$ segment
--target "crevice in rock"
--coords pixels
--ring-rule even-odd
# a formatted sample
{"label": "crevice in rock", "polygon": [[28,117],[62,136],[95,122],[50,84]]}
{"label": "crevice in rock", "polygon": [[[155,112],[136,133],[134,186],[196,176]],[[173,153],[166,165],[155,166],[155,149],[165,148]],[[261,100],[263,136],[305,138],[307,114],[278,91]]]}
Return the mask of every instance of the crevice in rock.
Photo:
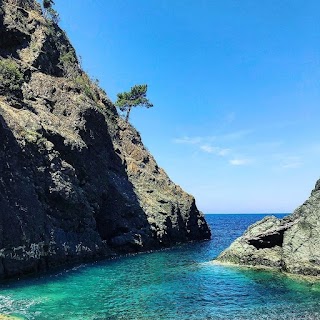
{"label": "crevice in rock", "polygon": [[[5,57],[9,56],[18,58],[17,52],[22,49],[28,47],[29,43],[31,39],[31,36],[25,32],[18,26],[16,22],[16,26],[9,25],[4,23],[4,12],[0,7],[0,56]],[[28,15],[27,11],[26,13],[22,8],[18,8],[16,16],[20,15],[24,17],[25,20]]]}
{"label": "crevice in rock", "polygon": [[276,246],[278,246],[282,247],[285,229],[271,233],[262,235],[258,237],[247,240],[249,244],[254,246],[257,249],[272,248]]}
{"label": "crevice in rock", "polygon": [[41,52],[36,60],[34,61],[33,66],[34,67],[45,74],[60,77],[64,76],[63,75],[63,71],[59,66],[60,53],[58,48],[57,47],[55,40],[52,35],[48,35],[43,44],[41,50]]}

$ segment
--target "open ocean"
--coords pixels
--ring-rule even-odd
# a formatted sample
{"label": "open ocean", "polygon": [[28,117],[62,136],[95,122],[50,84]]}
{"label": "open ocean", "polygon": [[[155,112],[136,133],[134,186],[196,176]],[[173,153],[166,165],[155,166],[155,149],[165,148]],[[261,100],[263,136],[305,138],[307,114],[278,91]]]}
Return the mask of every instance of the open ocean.
{"label": "open ocean", "polygon": [[71,269],[0,285],[0,313],[20,316],[24,319],[78,319],[82,320],[125,319],[177,319],[181,320],[204,319],[275,319],[320,319],[320,285],[290,279],[286,276],[276,272],[257,271],[231,267],[219,266],[209,263],[213,259],[235,239],[243,233],[249,225],[266,215],[241,214],[243,215],[225,214],[223,215],[205,215],[213,234],[211,241],[182,245],[171,249],[150,253],[135,255],[112,260],[83,265]]}

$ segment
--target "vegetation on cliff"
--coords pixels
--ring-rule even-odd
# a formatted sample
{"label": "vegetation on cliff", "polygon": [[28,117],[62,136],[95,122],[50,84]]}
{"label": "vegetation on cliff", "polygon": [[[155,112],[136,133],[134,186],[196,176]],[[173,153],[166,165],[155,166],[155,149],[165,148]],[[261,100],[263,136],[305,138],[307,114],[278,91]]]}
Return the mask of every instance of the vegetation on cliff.
{"label": "vegetation on cliff", "polygon": [[23,81],[23,75],[14,59],[10,58],[6,58],[8,59],[0,59],[0,90],[8,91],[12,91],[19,90]]}
{"label": "vegetation on cliff", "polygon": [[125,92],[117,94],[117,100],[115,104],[120,110],[126,113],[125,119],[128,123],[130,113],[132,109],[139,106],[148,108],[153,107],[153,105],[148,99],[146,95],[147,93],[147,85],[145,84],[143,85],[137,85],[133,86],[129,92]]}
{"label": "vegetation on cliff", "polygon": [[88,77],[79,64],[75,51],[65,34],[57,24],[45,18],[39,4],[32,0],[0,1],[0,76],[2,80],[0,87],[0,278],[15,277],[22,274],[37,272],[61,265],[100,258],[122,253],[143,251],[171,246],[177,243],[210,238],[210,231],[202,213],[197,209],[194,198],[173,183],[144,146],[138,133],[130,124],[119,117],[115,107],[102,89]]}

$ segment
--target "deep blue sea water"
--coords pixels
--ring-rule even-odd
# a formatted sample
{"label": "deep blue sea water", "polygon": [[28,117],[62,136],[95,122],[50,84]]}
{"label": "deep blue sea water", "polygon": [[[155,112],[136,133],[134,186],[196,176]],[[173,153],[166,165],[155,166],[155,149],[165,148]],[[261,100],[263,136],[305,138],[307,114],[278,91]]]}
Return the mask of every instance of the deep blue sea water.
{"label": "deep blue sea water", "polygon": [[265,215],[206,215],[214,236],[211,241],[182,245],[169,250],[125,257],[113,260],[78,266],[70,270],[66,270],[1,285],[0,290],[0,313],[18,315],[25,319],[81,319],[85,320],[122,319],[177,319],[181,320],[208,319],[320,319],[320,285],[290,279],[286,276],[276,272],[257,271],[234,267],[217,266],[210,262],[251,224]]}

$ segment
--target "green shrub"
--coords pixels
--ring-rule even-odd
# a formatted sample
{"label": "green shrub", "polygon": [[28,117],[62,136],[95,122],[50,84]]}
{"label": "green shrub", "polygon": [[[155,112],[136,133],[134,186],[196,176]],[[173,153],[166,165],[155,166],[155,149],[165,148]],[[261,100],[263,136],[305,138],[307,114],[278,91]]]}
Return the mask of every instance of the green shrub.
{"label": "green shrub", "polygon": [[94,88],[89,77],[84,73],[80,76],[76,77],[75,82],[78,85],[85,95],[96,102],[97,102],[98,98],[97,96]]}
{"label": "green shrub", "polygon": [[61,55],[59,60],[60,60],[59,64],[62,68],[64,70],[64,74],[65,76],[70,78],[74,78],[79,75],[78,64],[76,56],[74,51],[72,50],[67,52],[65,51],[63,51]]}
{"label": "green shrub", "polygon": [[65,65],[69,65],[74,64],[78,61],[77,60],[75,56],[75,53],[73,51],[69,51],[67,52],[63,52],[65,53],[61,54],[60,58],[60,62]]}
{"label": "green shrub", "polygon": [[7,90],[13,91],[18,90],[20,89],[23,82],[23,75],[19,69],[18,65],[13,59],[9,58],[7,59],[0,59],[0,87],[1,87]]}

